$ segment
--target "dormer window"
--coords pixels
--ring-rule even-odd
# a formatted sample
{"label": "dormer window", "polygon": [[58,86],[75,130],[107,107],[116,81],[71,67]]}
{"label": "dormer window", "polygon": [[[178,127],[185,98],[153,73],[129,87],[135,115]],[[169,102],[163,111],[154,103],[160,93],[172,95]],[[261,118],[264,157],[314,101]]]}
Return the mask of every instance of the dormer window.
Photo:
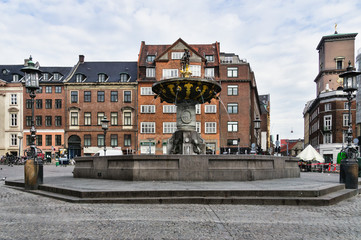
{"label": "dormer window", "polygon": [[10,72],[10,70],[6,69],[2,69],[2,74],[4,75],[8,75]]}
{"label": "dormer window", "polygon": [[214,56],[212,55],[205,55],[205,57],[208,63],[209,62],[214,62]]}
{"label": "dormer window", "polygon": [[102,73],[101,73],[99,74],[98,75],[98,82],[105,82],[107,78],[106,74]]}
{"label": "dormer window", "polygon": [[49,79],[49,73],[43,73],[43,79],[44,81],[48,81]]}
{"label": "dormer window", "polygon": [[130,78],[129,74],[125,73],[121,73],[120,76],[120,82],[128,82]]}
{"label": "dormer window", "polygon": [[14,74],[13,77],[13,81],[15,82],[19,82],[20,76],[18,74]]}
{"label": "dormer window", "polygon": [[61,74],[59,73],[54,73],[53,76],[53,80],[58,81],[60,80],[61,76]]}
{"label": "dormer window", "polygon": [[83,81],[85,78],[86,77],[82,74],[78,73],[77,75],[76,73],[76,82],[79,83],[83,82]]}
{"label": "dormer window", "polygon": [[149,62],[153,62],[155,59],[155,55],[148,55],[146,61]]}

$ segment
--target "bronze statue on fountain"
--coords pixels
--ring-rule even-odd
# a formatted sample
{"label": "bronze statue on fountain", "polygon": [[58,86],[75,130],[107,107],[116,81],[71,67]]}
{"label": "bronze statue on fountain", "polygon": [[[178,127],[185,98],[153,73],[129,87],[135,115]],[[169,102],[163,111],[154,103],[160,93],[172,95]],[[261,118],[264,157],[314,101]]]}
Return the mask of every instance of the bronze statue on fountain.
{"label": "bronze statue on fountain", "polygon": [[196,104],[202,104],[206,102],[209,102],[219,94],[221,90],[220,84],[213,80],[192,77],[192,74],[189,69],[190,54],[188,49],[185,49],[185,52],[181,60],[181,78],[173,78],[160,81],[153,85],[152,89],[160,98],[161,102],[165,101],[169,103],[177,105],[177,115],[176,119],[177,125],[177,129],[173,135],[168,141],[168,154],[184,154],[188,155],[205,154],[206,149],[205,142],[201,137],[196,130],[196,113],[195,108]]}

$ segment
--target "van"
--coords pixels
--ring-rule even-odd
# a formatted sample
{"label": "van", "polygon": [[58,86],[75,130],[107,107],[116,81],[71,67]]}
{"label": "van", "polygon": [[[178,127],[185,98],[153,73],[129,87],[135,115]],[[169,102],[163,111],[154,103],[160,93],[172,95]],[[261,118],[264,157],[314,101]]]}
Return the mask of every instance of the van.
{"label": "van", "polygon": [[[108,150],[107,148],[106,152],[106,156],[116,156],[123,155],[123,151],[120,149],[110,149]],[[100,150],[96,152],[93,156],[104,156],[105,154],[104,155],[104,150]]]}

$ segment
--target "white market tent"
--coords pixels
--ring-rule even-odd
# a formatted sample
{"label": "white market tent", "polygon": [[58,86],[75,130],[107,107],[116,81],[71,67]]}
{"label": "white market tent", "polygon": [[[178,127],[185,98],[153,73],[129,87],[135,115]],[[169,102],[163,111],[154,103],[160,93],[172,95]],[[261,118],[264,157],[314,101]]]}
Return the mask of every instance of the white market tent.
{"label": "white market tent", "polygon": [[297,155],[297,157],[304,161],[317,161],[321,163],[324,163],[325,161],[323,157],[310,145],[308,145],[301,153]]}

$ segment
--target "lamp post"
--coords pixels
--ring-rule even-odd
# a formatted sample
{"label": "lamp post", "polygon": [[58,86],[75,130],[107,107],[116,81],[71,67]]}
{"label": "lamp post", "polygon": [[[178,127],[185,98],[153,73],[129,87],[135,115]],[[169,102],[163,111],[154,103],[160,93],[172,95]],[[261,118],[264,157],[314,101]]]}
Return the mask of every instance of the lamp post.
{"label": "lamp post", "polygon": [[30,142],[30,157],[25,163],[24,176],[25,174],[25,189],[29,190],[38,188],[38,184],[41,184],[43,181],[43,171],[41,159],[37,159],[37,153],[35,140],[36,138],[36,131],[34,121],[34,99],[36,96],[36,90],[39,89],[39,76],[42,72],[37,68],[36,68],[31,56],[26,66],[20,70],[24,72],[25,84],[26,89],[29,90],[29,95],[31,99],[31,105],[32,113],[31,117]]}
{"label": "lamp post", "polygon": [[256,131],[256,153],[258,153],[258,143],[259,135],[258,137],[259,133],[260,125],[261,121],[258,116],[257,116],[255,120],[253,121],[254,123],[254,128]]}
{"label": "lamp post", "polygon": [[347,157],[341,161],[340,170],[340,183],[345,183],[346,189],[358,189],[358,163],[356,159],[356,155],[357,150],[351,146],[352,138],[352,132],[351,109],[351,101],[353,97],[352,93],[357,90],[357,76],[361,74],[361,72],[356,72],[352,66],[349,60],[349,65],[344,73],[339,75],[343,80],[343,91],[347,93],[348,107],[348,120],[347,141],[347,145],[346,149]]}
{"label": "lamp post", "polygon": [[106,117],[105,115],[101,121],[102,125],[102,128],[104,132],[104,156],[106,156],[106,133],[108,129],[108,125],[109,121]]}
{"label": "lamp post", "polygon": [[23,137],[24,136],[20,135],[18,136],[19,142],[19,158],[21,158],[21,145]]}

